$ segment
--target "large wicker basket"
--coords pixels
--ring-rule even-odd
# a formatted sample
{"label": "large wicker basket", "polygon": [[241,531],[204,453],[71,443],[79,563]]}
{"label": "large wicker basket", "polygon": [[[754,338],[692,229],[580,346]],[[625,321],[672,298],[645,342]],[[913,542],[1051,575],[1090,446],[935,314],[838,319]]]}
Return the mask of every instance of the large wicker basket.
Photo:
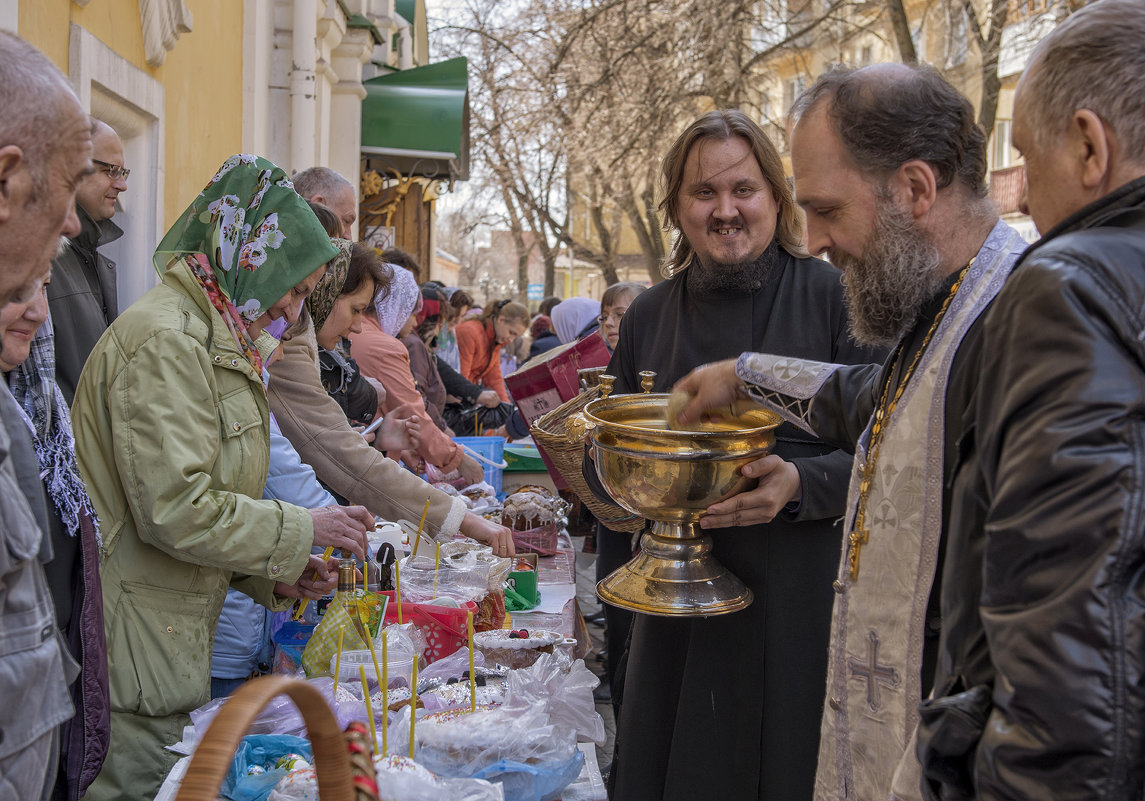
{"label": "large wicker basket", "polygon": [[252,680],[241,686],[219,710],[198,745],[176,797],[176,801],[215,801],[240,741],[258,714],[269,701],[280,694],[288,695],[302,714],[311,744],[320,797],[325,801],[377,801],[376,785],[369,748],[359,746],[353,759],[348,748],[348,737],[340,728],[324,697],[311,685],[304,681],[278,676],[267,676]]}
{"label": "large wicker basket", "polygon": [[600,501],[589,488],[582,472],[584,456],[584,444],[579,442],[570,443],[565,434],[567,420],[573,415],[582,411],[588,403],[600,396],[600,387],[592,386],[570,400],[533,421],[530,430],[534,440],[545,452],[572,490],[599,521],[609,529],[630,533],[642,531],[646,524],[645,519],[630,513],[616,505]]}

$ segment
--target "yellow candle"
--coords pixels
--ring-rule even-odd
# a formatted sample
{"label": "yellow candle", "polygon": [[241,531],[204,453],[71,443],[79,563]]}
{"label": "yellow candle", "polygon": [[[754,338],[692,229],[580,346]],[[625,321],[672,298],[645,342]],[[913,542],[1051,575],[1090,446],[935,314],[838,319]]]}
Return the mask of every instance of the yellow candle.
{"label": "yellow candle", "polygon": [[475,710],[475,692],[476,688],[474,660],[474,633],[473,614],[471,610],[467,615],[467,628],[469,655],[469,679],[471,698],[471,712]]}
{"label": "yellow candle", "polygon": [[435,599],[437,595],[438,573],[440,561],[440,542],[435,542],[435,565],[434,569],[433,592]]}
{"label": "yellow candle", "polygon": [[395,560],[394,565],[395,587],[395,595],[397,603],[397,617],[399,625],[403,623],[402,603],[400,577],[400,569],[399,562]]}
{"label": "yellow candle", "polygon": [[334,685],[335,701],[340,673],[340,666],[343,650],[344,625],[339,629],[338,644],[336,655],[336,662],[334,680]]}
{"label": "yellow candle", "polygon": [[[359,607],[358,612],[360,618],[367,635],[365,638],[375,668],[376,678],[380,684],[382,681],[382,674],[380,670],[373,638],[368,636],[368,628],[361,607]],[[379,625],[384,626],[384,623]]]}
{"label": "yellow candle", "polygon": [[[298,603],[298,605],[293,615],[292,619],[296,621],[301,619],[308,603],[309,599],[303,598]],[[333,546],[329,546],[323,551],[322,559],[324,562],[330,559],[334,550]],[[313,579],[316,580],[320,577],[316,569],[313,574]]]}
{"label": "yellow candle", "polygon": [[416,712],[418,696],[417,687],[418,664],[416,654],[415,656],[412,668],[411,687],[411,699],[410,703],[411,717],[410,727],[409,756],[412,760],[414,758],[415,742],[415,730]]}
{"label": "yellow candle", "polygon": [[420,519],[415,538],[413,550],[413,555],[416,556],[419,542],[424,526],[430,504],[430,498],[427,497],[421,518]]}
{"label": "yellow candle", "polygon": [[377,748],[377,738],[374,713],[370,696],[368,689],[368,684],[364,665],[359,664],[360,677],[372,740],[371,747],[371,751]]}
{"label": "yellow candle", "polygon": [[385,723],[383,727],[382,738],[382,751],[383,755],[388,754],[388,732],[389,716],[388,693],[388,661],[387,638],[383,629],[382,634],[382,680],[383,706],[385,717]]}

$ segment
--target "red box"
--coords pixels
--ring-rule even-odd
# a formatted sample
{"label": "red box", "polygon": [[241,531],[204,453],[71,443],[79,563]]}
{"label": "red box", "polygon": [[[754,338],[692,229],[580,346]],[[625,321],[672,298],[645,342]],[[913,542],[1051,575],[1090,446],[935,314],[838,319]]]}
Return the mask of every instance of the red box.
{"label": "red box", "polygon": [[508,390],[525,420],[530,423],[536,418],[578,395],[580,391],[578,373],[580,369],[607,366],[611,357],[604,342],[600,335],[592,334],[577,342],[556,348],[530,360],[505,379]]}
{"label": "red box", "polygon": [[[528,423],[580,394],[578,369],[608,366],[611,356],[603,339],[594,333],[577,342],[555,348],[530,360],[505,379],[507,388],[521,414]],[[557,489],[564,489],[568,486],[541,445],[537,442],[538,450]]]}

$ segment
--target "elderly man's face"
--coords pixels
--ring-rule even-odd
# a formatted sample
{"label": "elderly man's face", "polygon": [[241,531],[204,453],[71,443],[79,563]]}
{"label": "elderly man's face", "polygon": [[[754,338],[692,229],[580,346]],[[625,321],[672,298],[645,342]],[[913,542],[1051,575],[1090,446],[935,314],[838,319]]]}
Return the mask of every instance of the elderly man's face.
{"label": "elderly man's face", "polygon": [[739,264],[758,259],[773,241],[777,222],[777,205],[772,187],[766,179],[748,141],[740,137],[725,140],[702,138],[693,143],[685,162],[683,179],[678,196],[679,219],[681,231],[704,267]]}
{"label": "elderly man's face", "polygon": [[917,317],[920,310],[940,287],[943,276],[939,273],[940,255],[933,242],[906,208],[896,202],[884,184],[860,172],[846,151],[845,146],[823,110],[813,109],[793,129],[791,143],[796,198],[807,218],[809,248],[813,254],[827,253],[832,263],[844,271],[845,296],[853,334],[860,343],[885,346],[896,343]]}
{"label": "elderly man's face", "polygon": [[[77,185],[91,170],[90,122],[75,97],[61,89],[61,99],[64,109],[60,116],[57,144],[43,165],[31,165],[17,148],[20,155],[2,175],[0,186],[0,305],[16,299],[25,302],[32,299],[48,272],[50,260],[55,254],[60,236],[76,236],[81,229],[75,210],[75,196]],[[0,154],[13,152],[13,147],[0,147]]]}
{"label": "elderly man's face", "polygon": [[1071,164],[1064,134],[1058,137],[1058,141],[1047,147],[1037,147],[1034,134],[1029,125],[1028,95],[1024,78],[1015,94],[1012,130],[1012,145],[1024,155],[1025,184],[1019,207],[1021,211],[1031,216],[1039,232],[1043,235],[1060,222],[1087,203],[1088,199],[1076,200],[1070,190],[1070,178],[1076,171],[1076,165]]}

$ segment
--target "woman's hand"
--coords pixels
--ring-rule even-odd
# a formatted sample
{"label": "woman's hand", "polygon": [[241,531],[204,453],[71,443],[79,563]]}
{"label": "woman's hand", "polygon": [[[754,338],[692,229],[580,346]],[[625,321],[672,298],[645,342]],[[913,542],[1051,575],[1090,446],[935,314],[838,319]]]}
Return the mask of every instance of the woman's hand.
{"label": "woman's hand", "polygon": [[488,520],[471,512],[466,512],[460,527],[461,534],[490,546],[495,556],[508,558],[515,555],[515,547],[510,530],[506,527]]}
{"label": "woman's hand", "polygon": [[495,408],[500,405],[501,401],[500,397],[494,390],[486,389],[477,396],[476,401],[478,404],[487,408]]}
{"label": "woman's hand", "polygon": [[421,420],[417,409],[411,404],[405,404],[390,411],[378,430],[378,437],[374,446],[383,451],[416,451],[420,444],[420,432]]}
{"label": "woman's hand", "polygon": [[484,470],[481,464],[472,456],[468,453],[464,453],[458,468],[461,475],[469,484],[475,484],[484,480]]}

